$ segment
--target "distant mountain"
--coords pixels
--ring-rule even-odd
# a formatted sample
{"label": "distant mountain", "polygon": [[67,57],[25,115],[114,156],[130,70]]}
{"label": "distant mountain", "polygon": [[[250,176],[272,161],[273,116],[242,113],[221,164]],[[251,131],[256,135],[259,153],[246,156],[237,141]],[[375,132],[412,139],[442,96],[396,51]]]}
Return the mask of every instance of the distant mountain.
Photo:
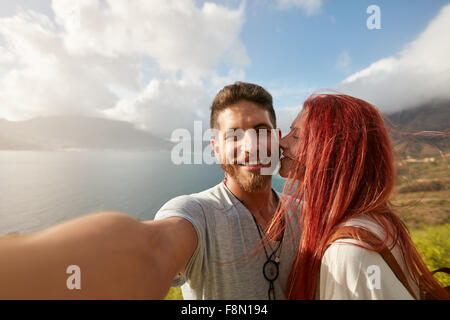
{"label": "distant mountain", "polygon": [[386,114],[388,118],[403,129],[405,130],[418,131],[450,131],[450,101],[435,101],[429,103],[417,106],[417,107],[390,114]]}
{"label": "distant mountain", "polygon": [[126,149],[131,150],[166,149],[170,149],[171,143],[155,136],[145,131],[136,129],[133,125],[128,122],[81,116],[54,116],[50,117],[41,117],[25,121],[12,122],[0,118],[0,149],[27,150],[50,150],[97,149]]}
{"label": "distant mountain", "polygon": [[[41,117],[26,121],[12,122],[0,118],[0,149],[27,150],[114,149],[142,150],[153,149],[169,149],[174,145],[145,131],[136,129],[131,123],[120,121],[80,116],[54,116],[52,117]],[[440,151],[450,153],[450,137],[443,137],[415,136],[411,134],[398,134],[402,132],[437,131],[450,133],[450,101],[435,101],[398,112],[384,115],[388,126],[394,128],[391,135],[396,149],[400,154],[421,157],[439,154]]]}
{"label": "distant mountain", "polygon": [[[425,157],[432,156],[450,152],[450,101],[431,101],[431,102],[398,112],[385,115],[387,126],[393,128],[391,135],[394,141],[395,148],[402,156]],[[412,135],[423,131],[435,131],[447,134],[440,135],[433,134]]]}

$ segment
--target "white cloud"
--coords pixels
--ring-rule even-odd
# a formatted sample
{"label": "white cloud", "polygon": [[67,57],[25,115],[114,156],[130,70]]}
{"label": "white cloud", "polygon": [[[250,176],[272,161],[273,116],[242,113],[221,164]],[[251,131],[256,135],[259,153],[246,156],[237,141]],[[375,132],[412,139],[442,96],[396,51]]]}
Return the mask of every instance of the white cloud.
{"label": "white cloud", "polygon": [[[132,121],[153,131],[163,130],[165,134],[171,129],[191,126],[192,115],[199,117],[207,112],[210,100],[218,88],[225,83],[244,78],[243,68],[250,62],[239,36],[244,20],[244,6],[232,9],[212,3],[204,3],[199,7],[194,0],[169,1],[165,0],[130,0],[56,0],[52,3],[53,17],[34,11],[21,11],[10,17],[0,18],[0,118],[18,120],[41,116],[64,113],[108,116]],[[219,74],[218,68],[228,70],[228,74]]]}
{"label": "white cloud", "polygon": [[[238,38],[243,22],[243,6],[236,10],[230,10],[212,3],[204,3],[201,8],[196,7],[194,1],[188,0],[177,1],[157,0],[148,1],[140,0],[136,1],[108,0],[107,6],[97,1],[89,1],[75,2],[67,0],[53,2],[53,7],[56,14],[56,19],[68,30],[64,42],[71,52],[80,54],[94,52],[107,56],[126,56],[132,54],[148,55],[153,58],[162,70],[167,71],[208,72],[221,59],[231,55],[231,63],[244,65],[249,61]],[[71,17],[77,9],[80,13],[80,27],[74,26]]]}
{"label": "white cloud", "polygon": [[114,94],[108,90],[100,80],[104,77],[114,77],[116,72],[122,71],[126,63],[114,68],[108,68],[112,63],[106,60],[103,65],[97,64],[95,56],[84,59],[68,55],[62,44],[60,35],[55,32],[56,26],[47,16],[30,11],[19,13],[13,17],[0,19],[0,32],[5,43],[2,52],[7,52],[6,59],[0,59],[3,69],[7,71],[0,76],[0,102],[2,106],[0,116],[13,120],[17,120],[42,115],[60,113],[73,113],[94,114],[100,109],[112,105],[115,100]]}
{"label": "white cloud", "polygon": [[139,94],[131,98],[120,100],[114,109],[107,110],[106,115],[113,118],[122,119],[136,124],[141,128],[148,130],[152,133],[166,137],[170,137],[171,132],[177,128],[193,129],[194,121],[198,120],[203,121],[208,124],[209,114],[204,113],[211,102],[211,98],[201,82],[196,83],[179,80],[162,80],[153,79],[148,84]]}
{"label": "white cloud", "polygon": [[308,15],[312,15],[316,14],[320,12],[322,6],[323,0],[277,0],[277,1],[279,8],[284,9],[295,7],[304,10]]}
{"label": "white cloud", "polygon": [[419,36],[395,56],[388,57],[375,62],[366,68],[349,76],[336,87],[339,91],[359,97],[373,103],[381,110],[385,112],[391,112],[425,103],[433,99],[450,99],[450,43],[447,38],[450,33],[450,5],[446,5]]}

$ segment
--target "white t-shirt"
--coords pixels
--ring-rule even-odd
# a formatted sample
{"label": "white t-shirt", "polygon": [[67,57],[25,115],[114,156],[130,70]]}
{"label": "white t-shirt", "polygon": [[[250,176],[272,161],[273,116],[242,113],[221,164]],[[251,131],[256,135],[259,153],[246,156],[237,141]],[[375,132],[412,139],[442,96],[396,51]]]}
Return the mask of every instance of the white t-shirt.
{"label": "white t-shirt", "polygon": [[[346,243],[338,243],[334,242],[325,252],[321,262],[319,288],[316,297],[325,300],[379,299],[384,300],[409,300],[414,299],[400,281],[379,253],[362,248],[350,243],[358,243],[358,241],[353,239],[341,239],[336,241]],[[366,217],[358,217],[348,221],[345,225],[350,226],[358,226],[363,227],[374,233],[384,240],[385,234],[378,224]],[[415,292],[416,297],[420,296],[417,284],[409,277],[402,259],[400,250],[397,246],[393,248],[392,253],[401,267],[407,277],[411,287]]]}
{"label": "white t-shirt", "polygon": [[[155,220],[173,217],[181,217],[190,222],[196,230],[198,242],[197,247],[189,262],[185,273],[174,278],[173,286],[181,286],[182,293],[185,300],[261,300],[268,299],[269,282],[264,278],[263,267],[268,260],[262,248],[254,255],[246,257],[254,248],[260,244],[260,235],[251,213],[228,189],[223,182],[213,187],[199,193],[177,197],[167,202],[156,214]],[[292,215],[286,228],[280,252],[279,275],[274,282],[276,299],[285,299],[284,294],[288,278],[298,245],[299,239],[296,229],[298,215]],[[279,242],[271,240],[266,249],[270,253],[277,248]]]}

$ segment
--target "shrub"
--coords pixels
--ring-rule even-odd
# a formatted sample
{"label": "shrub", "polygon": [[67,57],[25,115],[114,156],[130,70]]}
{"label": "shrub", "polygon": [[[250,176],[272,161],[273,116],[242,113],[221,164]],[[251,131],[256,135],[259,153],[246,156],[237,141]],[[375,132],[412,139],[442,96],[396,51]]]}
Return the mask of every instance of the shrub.
{"label": "shrub", "polygon": [[183,300],[183,295],[182,297],[181,289],[178,287],[171,287],[168,294],[167,295],[165,299],[166,300]]}
{"label": "shrub", "polygon": [[[411,236],[417,248],[430,271],[435,270],[441,267],[450,267],[450,224],[442,224],[444,225],[430,226],[422,230],[416,230],[411,232]],[[438,273],[435,276],[439,283],[443,286],[450,286],[450,275]]]}
{"label": "shrub", "polygon": [[449,185],[445,181],[437,180],[431,180],[429,181],[419,182],[412,184],[411,184],[398,188],[397,192],[400,193],[420,192],[421,191],[437,191],[444,190],[448,189]]}

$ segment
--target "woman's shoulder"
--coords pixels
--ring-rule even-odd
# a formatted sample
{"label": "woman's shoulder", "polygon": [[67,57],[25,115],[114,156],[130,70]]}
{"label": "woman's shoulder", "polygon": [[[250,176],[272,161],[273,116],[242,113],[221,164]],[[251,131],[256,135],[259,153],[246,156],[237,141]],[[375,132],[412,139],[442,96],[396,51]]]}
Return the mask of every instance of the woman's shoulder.
{"label": "woman's shoulder", "polygon": [[[361,272],[361,270],[371,263],[377,263],[381,262],[382,258],[378,253],[371,250],[371,246],[366,242],[349,237],[347,238],[339,238],[330,243],[323,254],[321,263],[326,272],[336,275],[340,275],[348,279],[357,279]],[[347,221],[339,226],[338,228],[351,226],[365,229],[381,238],[385,238],[385,233],[379,225],[374,222],[371,218],[364,216],[360,216]]]}
{"label": "woman's shoulder", "polygon": [[[321,264],[330,272],[335,273],[335,271],[341,271],[345,270],[345,272],[350,273],[358,274],[361,267],[367,263],[366,261],[368,256],[372,256],[372,252],[366,247],[365,249],[366,244],[360,241],[353,239],[341,239],[332,243],[323,254]],[[377,255],[381,258],[377,253]]]}
{"label": "woman's shoulder", "polygon": [[[360,267],[361,263],[367,260],[371,263],[378,262],[379,259],[383,260],[382,256],[372,248],[369,242],[364,241],[364,237],[360,240],[349,237],[347,238],[339,238],[328,245],[322,257],[323,263],[333,263],[341,266],[345,265],[349,266],[356,265]],[[392,252],[396,258],[399,254],[398,250],[399,250],[398,246],[393,246],[391,237],[387,239],[389,233],[372,218],[367,216],[358,216],[347,221],[339,227],[353,227],[365,229],[378,238],[383,241],[387,240],[386,245],[394,252]]]}
{"label": "woman's shoulder", "polygon": [[[399,297],[406,299],[412,298],[396,277],[382,256],[377,252],[371,249],[370,244],[350,238],[343,238],[335,241],[326,249],[322,258],[320,275],[321,287],[321,298],[330,299],[338,298],[347,299],[382,299],[391,298],[395,299]],[[343,225],[363,228],[378,236],[380,239],[385,240],[387,233],[383,228],[372,219],[368,217],[359,217],[348,221]],[[381,286],[369,287],[369,286],[375,275],[382,275]],[[397,261],[401,260],[398,245],[391,250]],[[378,291],[378,287],[383,289]],[[392,283],[389,289],[389,283]]]}
{"label": "woman's shoulder", "polygon": [[379,253],[355,245],[356,240],[348,239],[349,242],[354,241],[354,244],[348,243],[333,243],[326,251],[322,259],[320,270],[320,299],[412,299],[412,297],[395,275]]}
{"label": "woman's shoulder", "polygon": [[388,233],[382,226],[371,217],[366,215],[360,215],[362,216],[355,217],[343,223],[342,226],[348,226],[362,228],[368,230],[382,240],[386,240],[385,239]]}

